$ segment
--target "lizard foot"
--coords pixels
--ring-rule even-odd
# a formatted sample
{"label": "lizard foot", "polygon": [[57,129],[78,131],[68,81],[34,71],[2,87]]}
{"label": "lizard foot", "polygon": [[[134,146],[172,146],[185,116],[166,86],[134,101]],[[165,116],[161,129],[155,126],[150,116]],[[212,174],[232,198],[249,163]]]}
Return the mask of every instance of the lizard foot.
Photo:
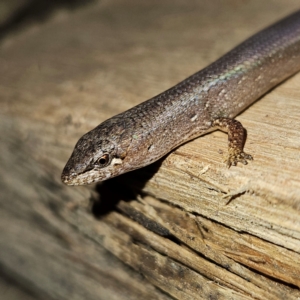
{"label": "lizard foot", "polygon": [[246,160],[253,160],[253,157],[239,149],[233,148],[232,148],[230,149],[229,150],[228,156],[225,160],[227,167],[230,168],[230,166],[236,166],[239,161],[245,165],[249,162]]}

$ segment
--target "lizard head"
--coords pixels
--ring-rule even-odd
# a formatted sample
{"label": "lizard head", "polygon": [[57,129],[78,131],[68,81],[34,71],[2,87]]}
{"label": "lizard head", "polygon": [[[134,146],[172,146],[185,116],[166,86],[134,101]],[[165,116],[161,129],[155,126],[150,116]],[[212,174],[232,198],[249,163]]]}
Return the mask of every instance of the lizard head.
{"label": "lizard head", "polygon": [[126,138],[124,126],[120,126],[119,122],[109,119],[81,137],[75,146],[72,154],[62,172],[61,178],[64,183],[68,185],[81,185],[90,184],[94,182],[101,181],[114,177],[122,173],[122,165],[125,158],[127,149],[130,143],[130,139]]}

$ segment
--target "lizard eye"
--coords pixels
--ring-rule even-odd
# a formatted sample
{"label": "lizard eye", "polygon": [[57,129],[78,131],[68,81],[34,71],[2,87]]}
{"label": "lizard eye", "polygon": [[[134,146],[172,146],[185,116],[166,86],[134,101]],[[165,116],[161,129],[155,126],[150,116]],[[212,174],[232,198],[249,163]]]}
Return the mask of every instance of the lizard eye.
{"label": "lizard eye", "polygon": [[95,164],[100,167],[102,168],[108,165],[110,161],[110,159],[109,154],[105,154],[103,155],[95,161]]}

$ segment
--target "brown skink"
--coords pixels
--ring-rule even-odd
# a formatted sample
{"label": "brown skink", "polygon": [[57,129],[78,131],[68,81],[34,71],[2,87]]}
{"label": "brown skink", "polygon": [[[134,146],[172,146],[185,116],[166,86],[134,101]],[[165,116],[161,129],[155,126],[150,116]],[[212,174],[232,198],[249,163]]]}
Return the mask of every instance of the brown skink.
{"label": "brown skink", "polygon": [[241,123],[232,119],[268,91],[288,77],[300,70],[300,11],[295,13],[254,35],[210,65],[162,93],[130,109],[107,120],[80,138],[62,173],[62,181],[69,185],[81,185],[108,179],[116,176],[145,166],[154,162],[178,146],[205,133],[218,129],[228,132],[229,150],[227,162],[227,166],[236,165],[238,161],[246,164],[252,157],[242,151],[245,137],[245,131]]}

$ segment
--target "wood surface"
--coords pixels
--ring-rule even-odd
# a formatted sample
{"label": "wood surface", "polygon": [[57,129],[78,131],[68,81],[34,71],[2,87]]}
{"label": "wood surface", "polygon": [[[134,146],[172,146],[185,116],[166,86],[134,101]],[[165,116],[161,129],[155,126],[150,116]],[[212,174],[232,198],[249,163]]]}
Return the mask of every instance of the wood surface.
{"label": "wood surface", "polygon": [[300,74],[293,76],[264,96],[237,118],[247,129],[248,135],[245,150],[255,158],[252,162],[227,169],[223,161],[227,145],[227,135],[217,131],[199,138],[180,147],[155,164],[100,184],[82,187],[67,187],[60,182],[61,171],[79,137],[109,117],[121,112],[161,92],[210,63],[254,33],[282,17],[300,8],[299,0],[246,1],[163,1],[113,0],[97,1],[73,11],[59,10],[46,20],[34,23],[10,34],[1,41],[0,56],[1,69],[0,76],[0,259],[3,295],[8,299],[20,298],[20,293],[30,299],[300,299]]}

